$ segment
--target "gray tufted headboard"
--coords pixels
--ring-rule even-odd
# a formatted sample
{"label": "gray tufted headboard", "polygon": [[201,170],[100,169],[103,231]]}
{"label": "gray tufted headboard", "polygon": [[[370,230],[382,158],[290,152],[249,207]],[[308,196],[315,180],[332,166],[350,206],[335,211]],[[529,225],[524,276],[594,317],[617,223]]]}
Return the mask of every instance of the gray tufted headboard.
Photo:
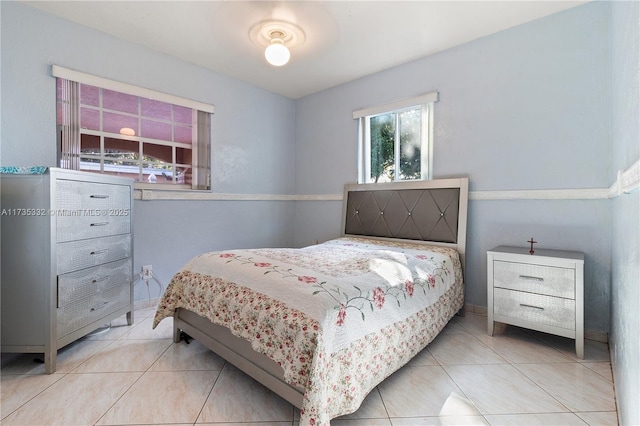
{"label": "gray tufted headboard", "polygon": [[342,236],[365,236],[383,239],[422,241],[430,244],[455,248],[460,255],[461,262],[464,268],[466,237],[468,195],[468,178],[456,178],[425,181],[414,181],[372,184],[345,184],[343,203]]}

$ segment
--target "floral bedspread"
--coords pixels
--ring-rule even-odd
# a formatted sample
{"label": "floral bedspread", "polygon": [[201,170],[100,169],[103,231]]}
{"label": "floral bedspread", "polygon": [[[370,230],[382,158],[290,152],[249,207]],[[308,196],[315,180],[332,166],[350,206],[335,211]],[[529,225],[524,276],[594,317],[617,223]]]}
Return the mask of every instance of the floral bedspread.
{"label": "floral bedspread", "polygon": [[305,389],[300,424],[329,424],[330,419],[356,410],[368,393],[384,379],[407,362],[430,342],[462,306],[464,294],[459,256],[453,249],[407,243],[393,243],[361,238],[339,238],[325,243],[298,249],[267,249],[237,250],[206,253],[191,260],[170,282],[156,312],[153,327],[180,307],[197,313],[215,323],[229,328],[233,334],[251,342],[253,349],[270,357],[282,367],[285,381]]}

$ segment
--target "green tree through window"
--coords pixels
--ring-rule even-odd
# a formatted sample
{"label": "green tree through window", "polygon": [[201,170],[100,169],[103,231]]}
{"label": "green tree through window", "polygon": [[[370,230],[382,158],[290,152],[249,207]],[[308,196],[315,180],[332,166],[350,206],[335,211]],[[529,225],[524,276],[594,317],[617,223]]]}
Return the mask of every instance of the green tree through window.
{"label": "green tree through window", "polygon": [[[377,183],[382,177],[382,181],[405,180],[421,179],[421,145],[420,141],[421,123],[421,108],[417,108],[406,111],[397,112],[370,117],[371,181]],[[396,180],[396,167],[399,167],[399,173]],[[396,165],[396,156],[398,156],[398,162]]]}
{"label": "green tree through window", "polygon": [[423,95],[359,110],[353,112],[353,118],[359,120],[358,183],[378,183],[411,180],[426,180],[432,178],[432,151],[433,115],[434,105],[439,99],[438,91]]}
{"label": "green tree through window", "polygon": [[371,129],[371,178],[373,182],[378,182],[381,176],[386,176],[390,180],[394,180],[394,152],[395,130],[395,118],[393,114],[386,114],[375,117],[372,117],[370,121]]}

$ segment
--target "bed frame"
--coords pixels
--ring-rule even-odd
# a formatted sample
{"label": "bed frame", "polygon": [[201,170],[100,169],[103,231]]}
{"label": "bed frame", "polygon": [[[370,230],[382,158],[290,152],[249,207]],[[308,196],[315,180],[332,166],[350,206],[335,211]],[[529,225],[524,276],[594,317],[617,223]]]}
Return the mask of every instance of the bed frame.
{"label": "bed frame", "polygon": [[[468,197],[468,177],[437,180],[374,184],[346,184],[344,190],[341,236],[365,236],[383,240],[421,242],[432,245],[451,247],[457,250],[464,270]],[[235,336],[226,328],[215,324],[193,312],[180,308],[174,313],[174,342],[180,342],[184,333],[199,341],[221,357],[298,408],[302,407],[304,389],[292,386],[283,380],[283,370],[277,363],[265,356],[254,351],[248,341]]]}

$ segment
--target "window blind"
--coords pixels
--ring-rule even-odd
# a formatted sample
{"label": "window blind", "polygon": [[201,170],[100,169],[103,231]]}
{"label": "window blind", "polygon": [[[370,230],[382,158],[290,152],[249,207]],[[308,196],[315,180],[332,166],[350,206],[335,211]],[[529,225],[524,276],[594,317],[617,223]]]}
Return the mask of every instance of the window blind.
{"label": "window blind", "polygon": [[79,83],[72,81],[63,79],[61,82],[59,98],[57,107],[59,116],[57,128],[58,148],[58,165],[62,168],[76,170],[80,170],[80,124],[79,101]]}

